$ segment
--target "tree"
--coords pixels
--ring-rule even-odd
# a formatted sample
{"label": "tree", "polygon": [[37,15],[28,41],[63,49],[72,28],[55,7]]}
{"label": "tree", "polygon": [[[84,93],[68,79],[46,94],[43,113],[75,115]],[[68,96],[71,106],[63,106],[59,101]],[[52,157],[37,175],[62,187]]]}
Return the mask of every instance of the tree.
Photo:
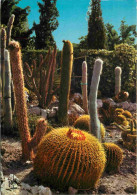
{"label": "tree", "polygon": [[107,41],[107,49],[110,50],[114,50],[114,46],[117,44],[119,44],[119,39],[120,39],[118,34],[116,30],[112,28],[115,27],[111,24],[107,23],[106,25],[106,29]]}
{"label": "tree", "polygon": [[120,30],[120,43],[126,43],[130,45],[134,45],[136,33],[136,25],[130,25],[130,26],[126,24],[125,25],[125,20],[122,20],[121,23],[119,30]]}
{"label": "tree", "polygon": [[29,6],[28,6],[23,9],[17,6],[20,0],[8,0],[4,1],[4,0],[2,1],[1,16],[1,22],[3,25],[7,25],[8,21],[9,17],[10,19],[11,14],[13,14],[15,15],[15,19],[13,28],[12,33],[12,39],[14,39],[20,42],[20,43],[23,49],[24,48],[26,47],[28,42],[30,38],[30,36],[32,32],[32,30],[29,30],[28,20],[27,17],[29,14],[30,10]]}
{"label": "tree", "polygon": [[88,48],[91,49],[104,49],[105,47],[106,39],[106,35],[105,28],[102,16],[101,5],[101,0],[92,0],[92,3],[90,3],[90,9],[91,9],[88,13],[89,17],[88,24],[88,34],[87,38]]}
{"label": "tree", "polygon": [[54,45],[55,43],[52,33],[58,27],[58,23],[57,19],[56,19],[59,15],[58,11],[56,7],[56,1],[58,0],[41,0],[44,2],[42,3],[38,2],[39,9],[40,15],[40,23],[38,24],[34,23],[33,26],[33,30],[35,30],[36,37],[35,40],[35,45],[36,49],[48,49],[49,47]]}

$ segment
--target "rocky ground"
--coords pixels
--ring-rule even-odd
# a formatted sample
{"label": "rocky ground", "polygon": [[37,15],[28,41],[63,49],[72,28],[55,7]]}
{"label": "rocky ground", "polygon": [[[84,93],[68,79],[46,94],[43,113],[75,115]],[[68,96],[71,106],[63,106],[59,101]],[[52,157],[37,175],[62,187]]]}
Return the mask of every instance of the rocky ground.
{"label": "rocky ground", "polygon": [[[11,195],[15,194],[24,195],[38,195],[36,194],[45,195],[58,194],[62,193],[67,194],[76,194],[74,193],[81,194],[110,194],[136,194],[136,153],[128,151],[128,150],[123,148],[122,145],[118,145],[123,149],[124,154],[124,158],[119,173],[111,174],[104,173],[99,183],[98,188],[93,191],[87,190],[89,191],[79,191],[74,189],[70,187],[67,192],[60,192],[50,187],[45,184],[41,184],[35,176],[33,172],[33,165],[31,161],[28,161],[24,164],[21,159],[21,147],[20,140],[16,140],[13,138],[6,137],[2,137],[1,143],[2,147],[1,151],[2,155],[2,159],[1,164],[2,162],[1,182],[2,186],[1,190],[3,195]],[[112,142],[117,143],[117,142],[121,136],[121,131],[115,127],[109,126],[107,129],[106,138],[106,142]]]}

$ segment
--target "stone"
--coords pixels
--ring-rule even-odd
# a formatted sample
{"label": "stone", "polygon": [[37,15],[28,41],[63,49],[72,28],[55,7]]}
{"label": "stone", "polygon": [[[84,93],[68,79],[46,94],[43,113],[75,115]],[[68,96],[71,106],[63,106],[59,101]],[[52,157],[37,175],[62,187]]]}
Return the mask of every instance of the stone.
{"label": "stone", "polygon": [[133,194],[137,192],[136,191],[133,187],[126,187],[128,188],[124,189],[125,192]]}
{"label": "stone", "polygon": [[30,191],[31,190],[31,186],[27,184],[23,183],[21,183],[21,189],[24,190]]}
{"label": "stone", "polygon": [[57,111],[52,109],[48,114],[48,118],[52,118],[56,116],[57,115]]}
{"label": "stone", "polygon": [[78,104],[74,103],[71,102],[69,106],[68,114],[72,113],[75,114],[80,114],[78,115],[82,114],[80,115],[85,114],[85,112]]}
{"label": "stone", "polygon": [[8,178],[5,178],[4,182],[1,184],[1,188],[6,189],[10,189],[10,180],[9,182]]}
{"label": "stone", "polygon": [[29,109],[28,110],[29,113],[38,115],[38,117],[41,113],[41,108],[40,108],[36,106],[37,107],[33,107]]}
{"label": "stone", "polygon": [[19,194],[20,195],[33,195],[31,193],[26,190],[21,190]]}
{"label": "stone", "polygon": [[4,172],[0,171],[0,180],[3,181],[4,179],[3,173]]}
{"label": "stone", "polygon": [[68,189],[68,193],[71,194],[75,194],[79,191],[78,190],[72,187],[69,187]]}
{"label": "stone", "polygon": [[51,188],[40,186],[39,186],[38,190],[39,188],[39,195],[52,195],[52,193],[50,189]]}
{"label": "stone", "polygon": [[108,191],[107,186],[103,185],[100,185],[98,189],[99,192],[103,193],[107,193]]}
{"label": "stone", "polygon": [[110,106],[115,106],[116,104],[112,98],[107,98],[108,99],[104,100],[110,104]]}
{"label": "stone", "polygon": [[125,102],[119,103],[122,107],[124,110],[129,110],[127,109],[131,106],[130,105],[126,100]]}
{"label": "stone", "polygon": [[10,173],[9,180],[11,180],[11,182],[16,182],[18,185],[20,182],[20,181],[15,175],[11,174]]}
{"label": "stone", "polygon": [[47,119],[47,112],[48,114],[47,110],[43,109],[41,109],[41,116],[46,119]]}
{"label": "stone", "polygon": [[97,107],[99,108],[103,106],[103,103],[101,99],[97,99]]}
{"label": "stone", "polygon": [[33,186],[31,189],[32,194],[34,195],[38,195],[39,193],[38,186]]}

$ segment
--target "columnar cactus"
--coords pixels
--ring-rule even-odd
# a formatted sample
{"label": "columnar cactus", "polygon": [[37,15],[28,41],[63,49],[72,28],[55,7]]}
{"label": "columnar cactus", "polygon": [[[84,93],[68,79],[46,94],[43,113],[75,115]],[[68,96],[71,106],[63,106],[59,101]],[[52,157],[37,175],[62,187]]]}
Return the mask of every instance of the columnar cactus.
{"label": "columnar cactus", "polygon": [[104,148],[106,153],[106,157],[107,159],[105,171],[108,172],[112,171],[116,172],[114,171],[119,171],[121,163],[122,163],[123,159],[123,152],[121,148],[115,144],[113,143],[103,143]]}
{"label": "columnar cactus", "polygon": [[94,66],[92,79],[90,88],[89,103],[90,122],[90,132],[100,140],[101,140],[100,126],[100,122],[98,118],[97,107],[97,95],[100,78],[100,75],[102,71],[103,61],[101,59],[97,59]]}
{"label": "columnar cactus", "polygon": [[70,92],[71,78],[73,62],[73,47],[71,42],[69,41],[63,41],[64,43],[62,54],[61,65],[61,82],[60,87],[59,104],[58,119],[59,123],[63,125],[67,125],[68,123],[68,116],[67,112],[68,110],[69,96]]}
{"label": "columnar cactus", "polygon": [[81,86],[82,84],[82,89],[83,103],[83,108],[85,112],[85,114],[88,114],[88,105],[87,90],[87,64],[85,60],[82,64],[82,81]]}
{"label": "columnar cactus", "polygon": [[7,38],[6,47],[8,48],[9,43],[11,40],[11,32],[13,27],[14,19],[15,21],[15,16],[13,13],[9,19],[7,26]]}
{"label": "columnar cactus", "polygon": [[94,188],[97,184],[103,172],[105,165],[105,153],[101,143],[93,136],[86,132],[80,130],[67,127],[58,128],[53,130],[45,136],[38,146],[38,150],[36,156],[34,160],[34,172],[36,173],[37,177],[52,186],[59,189],[63,189],[67,188],[71,186],[77,189],[83,189]]}
{"label": "columnar cactus", "polygon": [[[14,89],[15,90],[16,106],[15,104],[17,118],[18,122],[20,136],[22,141],[22,156],[24,160],[29,160],[27,159],[33,158],[32,153],[32,147],[36,146],[44,134],[44,129],[46,132],[47,125],[46,127],[46,123],[40,120],[37,127],[36,133],[35,133],[33,138],[31,138],[30,132],[29,130],[27,112],[27,107],[25,98],[24,85],[24,79],[22,66],[21,53],[21,49],[19,43],[14,41],[11,41],[9,45],[10,53],[11,65],[12,69]],[[40,126],[41,128],[41,129],[39,128]]]}
{"label": "columnar cactus", "polygon": [[4,114],[4,131],[5,131],[9,130],[12,126],[12,113],[11,98],[11,70],[10,63],[9,54],[8,50],[5,50],[5,54],[4,59],[5,57],[4,71],[4,75],[5,77],[3,85],[4,89],[3,94],[4,102],[3,100]]}
{"label": "columnar cactus", "polygon": [[115,95],[117,95],[121,90],[121,74],[122,72],[121,67],[116,67],[115,70]]}

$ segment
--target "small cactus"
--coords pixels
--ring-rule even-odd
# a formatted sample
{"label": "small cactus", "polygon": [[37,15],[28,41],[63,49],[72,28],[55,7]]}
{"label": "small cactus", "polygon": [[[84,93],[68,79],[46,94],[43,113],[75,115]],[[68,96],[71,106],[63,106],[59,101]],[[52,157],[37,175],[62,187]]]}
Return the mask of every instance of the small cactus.
{"label": "small cactus", "polygon": [[60,89],[59,102],[58,119],[59,123],[63,125],[67,125],[68,123],[68,116],[67,111],[68,113],[69,96],[70,92],[71,78],[73,62],[73,47],[71,42],[69,41],[63,41],[64,43],[62,54],[61,63],[61,78]]}
{"label": "small cactus", "polygon": [[121,67],[116,67],[115,70],[115,95],[117,95],[121,90],[121,74],[122,72]]}
{"label": "small cactus", "polygon": [[123,115],[127,118],[131,118],[132,116],[132,114],[127,110],[126,110],[121,114]]}
{"label": "small cactus", "polygon": [[[90,132],[90,128],[89,130],[90,124],[90,116],[88,115],[83,115],[81,116],[75,121],[74,126],[76,128],[86,131]],[[101,139],[104,139],[105,135],[105,128],[103,124],[101,122],[100,128],[101,126]]]}
{"label": "small cactus", "polygon": [[101,144],[95,137],[88,133],[80,130],[67,127],[59,128],[53,130],[45,136],[43,140],[40,142],[36,156],[34,160],[34,171],[38,177],[43,181],[56,188],[60,189],[64,189],[70,186],[74,186],[72,187],[78,189],[83,189],[94,188],[97,184],[103,172],[105,165],[105,155],[104,150]]}
{"label": "small cactus", "polygon": [[115,171],[113,172],[119,171],[121,163],[122,163],[123,157],[123,152],[121,148],[115,144],[113,143],[103,143],[104,148],[106,153],[106,157],[107,159],[105,171],[108,172]]}

